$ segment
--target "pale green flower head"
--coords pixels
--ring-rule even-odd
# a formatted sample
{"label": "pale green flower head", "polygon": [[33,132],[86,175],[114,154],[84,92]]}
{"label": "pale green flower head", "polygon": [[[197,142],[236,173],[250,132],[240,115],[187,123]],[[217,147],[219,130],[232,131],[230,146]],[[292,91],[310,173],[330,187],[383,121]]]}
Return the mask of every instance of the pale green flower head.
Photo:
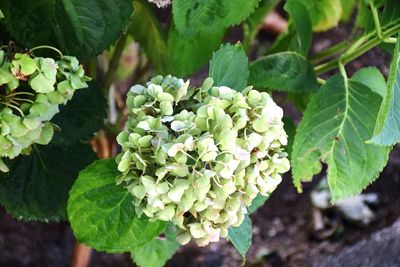
{"label": "pale green flower head", "polygon": [[129,113],[126,129],[118,135],[117,140],[123,150],[117,157],[118,168],[121,173],[116,182],[126,187],[132,195],[136,213],[140,216],[144,215],[153,220],[172,221],[178,228],[177,240],[182,244],[187,244],[192,238],[200,247],[218,241],[222,237],[227,237],[229,227],[238,227],[243,221],[248,207],[259,193],[265,196],[272,193],[281,181],[281,175],[289,170],[290,166],[287,156],[282,147],[287,144],[287,136],[284,130],[282,121],[283,113],[267,93],[257,91],[248,86],[242,93],[225,86],[213,86],[212,78],[207,78],[200,88],[189,87],[189,82],[169,75],[153,77],[146,85],[134,85],[128,93],[127,102]]}
{"label": "pale green flower head", "polygon": [[53,125],[49,122],[59,111],[59,105],[64,104],[71,99],[77,89],[88,87],[86,83],[90,79],[84,75],[83,69],[75,57],[63,56],[57,61],[51,58],[33,57],[28,54],[16,53],[10,61],[5,57],[5,51],[0,49],[0,170],[1,172],[9,171],[4,161],[5,158],[13,159],[22,153],[29,153],[32,144],[48,144],[52,139],[54,130]]}

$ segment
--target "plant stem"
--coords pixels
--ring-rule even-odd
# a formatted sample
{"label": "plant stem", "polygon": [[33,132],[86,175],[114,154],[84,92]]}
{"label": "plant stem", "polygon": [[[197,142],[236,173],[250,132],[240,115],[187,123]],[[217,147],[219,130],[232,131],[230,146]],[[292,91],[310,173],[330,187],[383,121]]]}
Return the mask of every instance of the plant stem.
{"label": "plant stem", "polygon": [[377,8],[375,6],[373,0],[369,0],[369,3],[370,7],[373,17],[375,28],[378,37],[382,42],[389,43],[394,43],[398,40],[393,40],[393,38],[387,37],[385,38],[382,34],[382,30],[380,21]]}
{"label": "plant stem", "polygon": [[27,99],[14,97],[11,99],[14,100],[23,102],[27,102],[32,104],[35,102],[29,99]]}
{"label": "plant stem", "polygon": [[326,82],[327,81],[319,77],[317,77],[317,81],[320,85],[324,85]]}
{"label": "plant stem", "polygon": [[337,53],[341,51],[349,45],[349,42],[347,41],[342,41],[328,48],[323,51],[312,56],[311,59],[312,62],[316,62],[320,61]]}
{"label": "plant stem", "polygon": [[19,110],[19,107],[5,102],[1,102],[0,100],[0,106],[3,105],[4,105],[12,109],[14,109],[18,111],[23,118],[24,114],[20,108]]}
{"label": "plant stem", "polygon": [[[320,75],[338,67],[339,62],[340,60],[342,64],[346,64],[351,61],[357,58],[373,48],[381,43],[382,41],[378,36],[371,34],[359,38],[340,58],[337,58],[325,63],[319,65],[314,68],[316,75]],[[400,25],[396,25],[382,33],[382,35],[385,39],[396,33],[400,32]],[[375,36],[370,40],[366,39],[371,36]],[[368,40],[365,43],[361,41]]]}
{"label": "plant stem", "polygon": [[46,45],[40,45],[42,46],[38,46],[31,49],[28,51],[32,52],[36,50],[43,49],[49,49],[54,51],[58,53],[61,58],[63,55],[61,51],[54,47]]}
{"label": "plant stem", "polygon": [[79,243],[76,243],[74,248],[72,261],[71,266],[72,267],[87,267],[89,264],[92,252],[91,248],[88,247],[83,244]]}
{"label": "plant stem", "polygon": [[8,94],[5,96],[6,98],[15,96],[19,95],[23,95],[34,96],[34,95],[33,93],[25,92],[16,92],[14,93]]}
{"label": "plant stem", "polygon": [[108,93],[112,84],[114,77],[118,67],[120,58],[124,49],[128,34],[124,33],[120,38],[118,41],[111,59],[109,65],[108,69],[105,76],[104,81],[103,93],[106,98],[108,99]]}
{"label": "plant stem", "polygon": [[339,70],[342,76],[343,76],[346,82],[348,79],[347,72],[346,72],[344,64],[343,64],[340,60],[338,64],[339,66]]}
{"label": "plant stem", "polygon": [[372,0],[369,0],[369,3],[374,22],[376,32],[378,37],[383,40],[382,32],[379,17],[378,12],[375,6],[374,5]]}

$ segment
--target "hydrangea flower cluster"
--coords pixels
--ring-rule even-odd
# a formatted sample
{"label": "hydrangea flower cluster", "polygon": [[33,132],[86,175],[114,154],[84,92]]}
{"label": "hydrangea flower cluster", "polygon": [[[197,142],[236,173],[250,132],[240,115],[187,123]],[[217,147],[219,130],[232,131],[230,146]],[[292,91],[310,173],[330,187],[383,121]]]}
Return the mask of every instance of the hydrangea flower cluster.
{"label": "hydrangea flower cluster", "polygon": [[122,173],[118,178],[117,183],[125,185],[133,197],[133,205],[138,216],[144,214],[152,220],[171,221],[178,227],[178,242],[185,244],[193,238],[199,246],[218,241],[220,237],[227,237],[229,227],[237,227],[242,223],[248,207],[257,194],[269,195],[281,181],[281,174],[290,170],[289,162],[282,148],[288,141],[282,123],[283,112],[265,91],[261,93],[249,87],[242,92],[237,92],[225,86],[213,87],[213,80],[208,77],[200,88],[189,88],[189,82],[170,76],[156,76],[145,86],[136,85],[131,88],[127,97],[129,113],[126,129],[118,135],[117,140],[122,147],[122,153],[117,157],[118,169]]}
{"label": "hydrangea flower cluster", "polygon": [[52,138],[53,134],[53,125],[49,122],[55,114],[59,112],[59,105],[64,104],[71,99],[76,89],[87,87],[86,81],[90,79],[84,75],[84,70],[75,57],[63,56],[57,62],[51,58],[33,57],[28,54],[23,54],[19,53],[12,55],[8,55],[4,50],[0,50],[0,171],[7,172],[8,168],[2,159],[7,158],[14,158],[22,153],[24,154],[29,153],[32,144],[48,144]]}

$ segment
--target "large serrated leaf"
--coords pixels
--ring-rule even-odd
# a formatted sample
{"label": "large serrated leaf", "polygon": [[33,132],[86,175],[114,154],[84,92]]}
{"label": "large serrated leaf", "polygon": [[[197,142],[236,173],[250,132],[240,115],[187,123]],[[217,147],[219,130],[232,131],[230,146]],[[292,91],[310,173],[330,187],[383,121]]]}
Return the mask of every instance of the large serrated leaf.
{"label": "large serrated leaf", "polygon": [[352,14],[356,6],[357,2],[356,0],[340,0],[342,8],[342,21],[347,22],[348,22],[351,17]]}
{"label": "large serrated leaf", "polygon": [[217,52],[215,52],[210,63],[209,76],[213,78],[215,86],[227,86],[236,90],[236,91],[240,91],[244,89],[247,85],[247,81],[249,76],[248,59],[245,53],[240,44],[233,45],[227,44],[221,47]]}
{"label": "large serrated leaf", "polygon": [[132,17],[132,21],[128,30],[129,34],[138,42],[143,49],[153,65],[158,72],[162,74],[167,72],[168,63],[167,54],[167,43],[165,34],[155,15],[152,10],[150,5],[147,1],[143,0],[137,0],[133,2],[135,11]]}
{"label": "large serrated leaf", "polygon": [[294,183],[301,192],[301,181],[311,181],[313,175],[321,171],[321,161],[328,165],[328,181],[333,201],[359,193],[375,179],[386,164],[390,149],[372,144],[365,144],[372,135],[381,101],[381,97],[362,84],[351,80],[346,80],[340,75],[336,75],[327,81],[313,97],[306,110],[298,128],[294,143],[291,162]]}
{"label": "large serrated leaf", "polygon": [[130,251],[136,247],[141,246],[158,236],[165,227],[165,223],[160,221],[150,222],[146,217],[138,218],[136,215],[131,196],[127,189],[120,185],[116,185],[115,178],[120,174],[118,170],[114,159],[109,159],[105,160],[100,160],[95,162],[81,172],[70,192],[70,197],[68,201],[68,217],[75,236],[79,241],[88,245],[100,251],[105,251],[111,253],[121,253]]}
{"label": "large serrated leaf", "polygon": [[225,33],[225,28],[214,29],[212,32],[200,32],[191,37],[180,34],[174,27],[170,29],[168,41],[168,55],[170,68],[168,70],[169,73],[177,76],[185,76],[193,73],[205,65],[211,57],[213,52],[219,48]]}
{"label": "large serrated leaf", "polygon": [[310,15],[313,26],[313,31],[325,31],[336,26],[339,22],[342,17],[343,10],[342,9],[341,1],[339,0],[290,0],[291,1],[297,1],[302,3],[307,9]]}
{"label": "large serrated leaf", "polygon": [[394,145],[400,141],[400,37],[398,39],[390,69],[388,81],[388,87],[387,92],[381,106],[378,117],[376,126],[374,131],[374,135],[370,142],[380,145]]}
{"label": "large serrated leaf", "polygon": [[131,253],[133,261],[140,267],[160,267],[164,266],[167,261],[173,256],[180,246],[176,239],[176,231],[174,225],[168,225],[167,229],[166,229],[164,238],[157,237],[140,247],[135,248]]}
{"label": "large serrated leaf", "polygon": [[0,173],[0,202],[13,217],[25,220],[54,221],[62,220],[66,219],[66,205],[68,197],[68,192],[78,175],[79,171],[95,160],[95,156],[90,146],[86,144],[77,143],[66,147],[53,145],[43,146],[35,145],[30,156],[21,156],[7,163],[11,171],[7,173]]}
{"label": "large serrated leaf", "polygon": [[67,54],[77,55],[80,58],[89,58],[100,53],[117,39],[119,35],[126,27],[133,10],[132,4],[132,0],[118,0],[114,1],[102,0],[40,0],[36,1],[14,0],[1,0],[0,7],[4,13],[7,28],[13,38],[19,45],[27,47],[32,47],[37,45],[52,44],[63,50]]}
{"label": "large serrated leaf", "polygon": [[248,17],[255,9],[261,0],[248,0],[244,1],[240,0],[218,1],[212,0],[173,0],[173,12],[174,22],[177,29],[181,34],[190,35],[196,34],[200,31],[212,31],[216,28],[226,28],[232,25],[237,24]]}
{"label": "large serrated leaf", "polygon": [[52,123],[56,124],[61,130],[60,134],[55,135],[52,142],[61,146],[72,144],[78,141],[89,141],[99,129],[103,126],[104,120],[106,117],[106,110],[107,106],[100,84],[94,81],[88,83],[89,87],[76,92],[71,100],[64,106],[60,106],[60,113],[55,116],[52,120]]}
{"label": "large serrated leaf", "polygon": [[381,26],[384,28],[390,25],[395,25],[399,23],[400,19],[400,2],[397,0],[384,0],[385,3],[383,13],[382,11]]}
{"label": "large serrated leaf", "polygon": [[278,0],[261,0],[259,5],[255,11],[248,17],[244,23],[244,36],[243,45],[246,51],[248,51],[250,47],[252,42],[256,36],[259,30],[262,26],[262,22],[265,18],[270,10],[274,8],[274,6],[280,1]]}
{"label": "large serrated leaf", "polygon": [[307,56],[309,50],[311,46],[312,40],[312,23],[309,15],[305,6],[300,2],[294,1],[290,1],[286,3],[284,8],[290,16],[290,28],[289,32],[292,31],[296,33],[293,37],[296,41],[298,48],[299,53],[303,55],[303,56]]}
{"label": "large serrated leaf", "polygon": [[282,91],[287,91],[299,93],[313,92],[318,89],[318,86],[316,78],[312,65],[302,56],[294,52],[282,52],[262,57],[250,64],[250,71],[249,84],[253,85],[257,88],[264,88]]}
{"label": "large serrated leaf", "polygon": [[230,227],[228,230],[228,239],[234,246],[243,258],[246,258],[247,251],[248,251],[251,245],[252,241],[252,223],[249,217],[249,216],[246,215],[243,222],[242,223],[239,227]]}
{"label": "large serrated leaf", "polygon": [[379,94],[382,97],[384,97],[386,93],[387,89],[386,81],[383,75],[378,68],[374,67],[368,67],[360,69],[358,71],[354,73],[352,77],[352,81],[356,81],[361,83],[365,85],[369,88],[374,92]]}
{"label": "large serrated leaf", "polygon": [[248,211],[250,214],[255,212],[258,208],[262,207],[269,198],[269,196],[264,196],[260,194],[258,194],[254,200],[253,200],[251,205],[248,207]]}
{"label": "large serrated leaf", "polygon": [[88,142],[95,132],[102,126],[105,115],[105,104],[100,87],[93,82],[89,82],[89,88],[78,90],[71,101],[65,106],[60,107],[60,112],[51,121],[59,126],[61,130],[56,132],[51,143],[47,146],[35,145],[30,156],[22,156],[9,161],[10,173],[0,173],[0,201],[11,215],[17,218],[28,220],[38,220],[45,221],[66,219],[66,205],[68,197],[68,193],[80,171],[96,159],[91,147]]}

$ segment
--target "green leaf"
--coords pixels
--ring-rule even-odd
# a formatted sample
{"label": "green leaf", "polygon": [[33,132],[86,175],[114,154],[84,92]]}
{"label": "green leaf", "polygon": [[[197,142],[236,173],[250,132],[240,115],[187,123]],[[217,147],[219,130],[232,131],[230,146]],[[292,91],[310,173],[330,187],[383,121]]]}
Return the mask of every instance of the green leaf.
{"label": "green leaf", "polygon": [[96,158],[89,145],[80,143],[76,143],[69,146],[59,146],[52,144],[45,146],[38,145],[34,146],[31,155],[27,156],[20,156],[13,160],[7,162],[11,172],[5,173],[0,173],[0,202],[13,217],[26,220],[54,221],[66,219],[66,205],[68,197],[68,192],[75,180],[80,170],[84,168]]}
{"label": "green leaf", "polygon": [[[385,0],[383,1],[374,1],[375,5],[378,9],[383,11],[379,13],[380,18],[380,22],[382,29],[386,29],[390,27],[394,26],[400,23],[400,2],[396,0]],[[375,31],[375,26],[371,10],[370,9],[368,1],[360,1],[358,7],[357,26],[365,28],[365,34]]]}
{"label": "green leaf", "polygon": [[119,35],[127,26],[133,9],[131,0],[118,0],[114,1],[102,0],[66,0],[62,1],[40,0],[36,1],[14,0],[5,0],[0,2],[0,7],[4,13],[7,29],[15,41],[23,46],[32,47],[37,45],[50,44],[54,45],[62,49],[64,53],[78,56],[80,58],[89,58],[100,53],[117,39]]}
{"label": "green leaf", "polygon": [[359,193],[378,177],[380,172],[386,164],[390,149],[366,143],[365,141],[371,138],[381,101],[381,97],[362,84],[351,80],[346,81],[341,75],[335,75],[325,83],[311,100],[298,127],[294,143],[291,161],[292,165],[292,172],[295,186],[301,191],[301,181],[311,181],[313,175],[321,171],[321,161],[328,165],[328,182],[332,196],[332,201]]}
{"label": "green leaf", "polygon": [[78,175],[79,171],[96,159],[90,145],[81,141],[88,141],[92,135],[103,123],[105,104],[100,88],[91,82],[88,88],[77,91],[71,101],[67,105],[60,108],[60,113],[53,118],[52,122],[60,126],[62,130],[55,133],[52,142],[47,146],[36,145],[29,156],[21,156],[9,162],[10,172],[6,174],[0,173],[0,201],[11,215],[20,219],[45,221],[66,219],[66,205],[69,191]]}
{"label": "green leaf", "polygon": [[389,25],[394,25],[399,23],[400,21],[400,2],[396,0],[386,0],[385,3],[384,9],[382,14],[381,23],[381,27],[385,27]]}
{"label": "green leaf", "polygon": [[288,27],[294,27],[294,31],[296,32],[295,38],[296,37],[299,49],[299,53],[303,55],[303,56],[307,56],[309,50],[311,46],[312,40],[312,23],[309,15],[304,5],[300,2],[295,1],[287,2],[284,8],[290,16],[290,22],[292,24]]}
{"label": "green leaf", "polygon": [[355,0],[340,0],[342,8],[343,14],[342,12],[342,17],[341,19],[346,22],[348,22],[351,17],[352,14],[356,5],[357,1]]}
{"label": "green leaf", "polygon": [[374,23],[371,11],[369,8],[369,5],[365,2],[367,1],[359,1],[357,9],[358,9],[356,21],[356,24],[357,26],[365,29],[365,33],[367,33],[374,29]]}
{"label": "green leaf", "polygon": [[264,196],[260,194],[258,194],[254,200],[253,200],[251,205],[248,207],[248,211],[250,214],[255,212],[258,208],[262,207],[269,198],[269,196]]}
{"label": "green leaf", "polygon": [[115,159],[108,159],[95,162],[81,172],[70,192],[70,197],[68,201],[68,217],[75,236],[79,241],[88,245],[99,251],[105,251],[111,253],[121,253],[129,251],[138,246],[141,246],[158,236],[165,227],[165,223],[159,221],[151,222],[146,218],[137,218],[132,202],[133,200],[127,189],[120,185],[116,185],[115,179],[120,173],[117,169]]}
{"label": "green leaf", "polygon": [[129,33],[142,47],[157,71],[162,74],[167,72],[168,63],[167,52],[166,38],[165,34],[154,13],[151,8],[150,4],[146,1],[142,0],[135,0],[134,3],[134,14],[128,30]]}
{"label": "green leaf", "polygon": [[391,65],[388,79],[387,92],[380,108],[375,128],[373,138],[369,141],[372,143],[389,146],[390,145],[394,145],[400,141],[400,38],[398,38]]}
{"label": "green leaf", "polygon": [[353,75],[351,79],[351,80],[359,82],[370,88],[373,91],[383,97],[385,96],[387,89],[386,81],[383,75],[378,68],[374,67],[367,67],[359,70],[355,73]]}
{"label": "green leaf", "polygon": [[227,86],[236,90],[236,91],[240,91],[244,89],[247,85],[247,81],[249,76],[248,59],[245,53],[240,44],[233,45],[227,44],[221,47],[217,52],[215,52],[210,63],[209,76],[213,78],[215,86]]}
{"label": "green leaf", "polygon": [[193,35],[203,31],[211,32],[216,29],[228,27],[239,23],[248,17],[255,9],[261,0],[249,0],[245,1],[239,0],[222,1],[208,0],[173,0],[173,13],[174,23],[179,33],[187,35]]}
{"label": "green leaf", "polygon": [[238,227],[230,227],[228,230],[228,239],[234,246],[243,258],[246,258],[247,251],[248,251],[251,245],[252,241],[252,223],[249,217],[245,216],[243,223]]}
{"label": "green leaf", "polygon": [[291,118],[287,117],[283,117],[284,129],[288,137],[288,142],[286,146],[285,147],[285,153],[286,151],[289,155],[289,159],[291,157],[294,139],[296,131],[296,126],[294,122]]}
{"label": "green leaf", "polygon": [[64,106],[60,106],[60,113],[55,116],[52,120],[52,123],[56,124],[61,130],[61,134],[55,136],[53,142],[61,146],[64,145],[68,145],[77,141],[89,141],[94,135],[103,125],[107,114],[106,113],[107,104],[103,96],[100,84],[94,81],[88,82],[88,88],[76,91],[72,99]]}
{"label": "green leaf", "polygon": [[[341,0],[305,0],[300,2],[307,8],[310,15],[314,31],[325,31],[336,26],[339,22],[342,16],[343,11],[342,9]],[[298,0],[290,0],[293,1],[300,1]]]}
{"label": "green leaf", "polygon": [[136,264],[140,267],[160,267],[164,266],[167,261],[173,256],[180,246],[176,239],[176,231],[172,225],[169,225],[166,230],[164,238],[157,237],[140,247],[135,248],[132,252],[132,258]]}
{"label": "green leaf", "polygon": [[168,40],[168,55],[170,67],[168,71],[170,73],[177,76],[185,76],[193,73],[205,65],[212,56],[213,51],[217,50],[221,43],[225,33],[225,28],[216,29],[211,32],[200,32],[192,37],[179,34],[177,30],[171,27]]}
{"label": "green leaf", "polygon": [[244,47],[246,51],[248,51],[251,45],[252,40],[253,41],[262,25],[262,22],[265,18],[269,12],[269,11],[273,9],[279,1],[277,0],[261,0],[259,5],[253,13],[248,17],[244,23],[244,34],[243,47]]}
{"label": "green leaf", "polygon": [[302,93],[307,92],[311,92],[317,90],[318,86],[313,67],[304,57],[294,52],[282,52],[262,57],[250,64],[250,71],[249,84],[253,85],[257,88],[266,88],[281,91],[289,91]]}

